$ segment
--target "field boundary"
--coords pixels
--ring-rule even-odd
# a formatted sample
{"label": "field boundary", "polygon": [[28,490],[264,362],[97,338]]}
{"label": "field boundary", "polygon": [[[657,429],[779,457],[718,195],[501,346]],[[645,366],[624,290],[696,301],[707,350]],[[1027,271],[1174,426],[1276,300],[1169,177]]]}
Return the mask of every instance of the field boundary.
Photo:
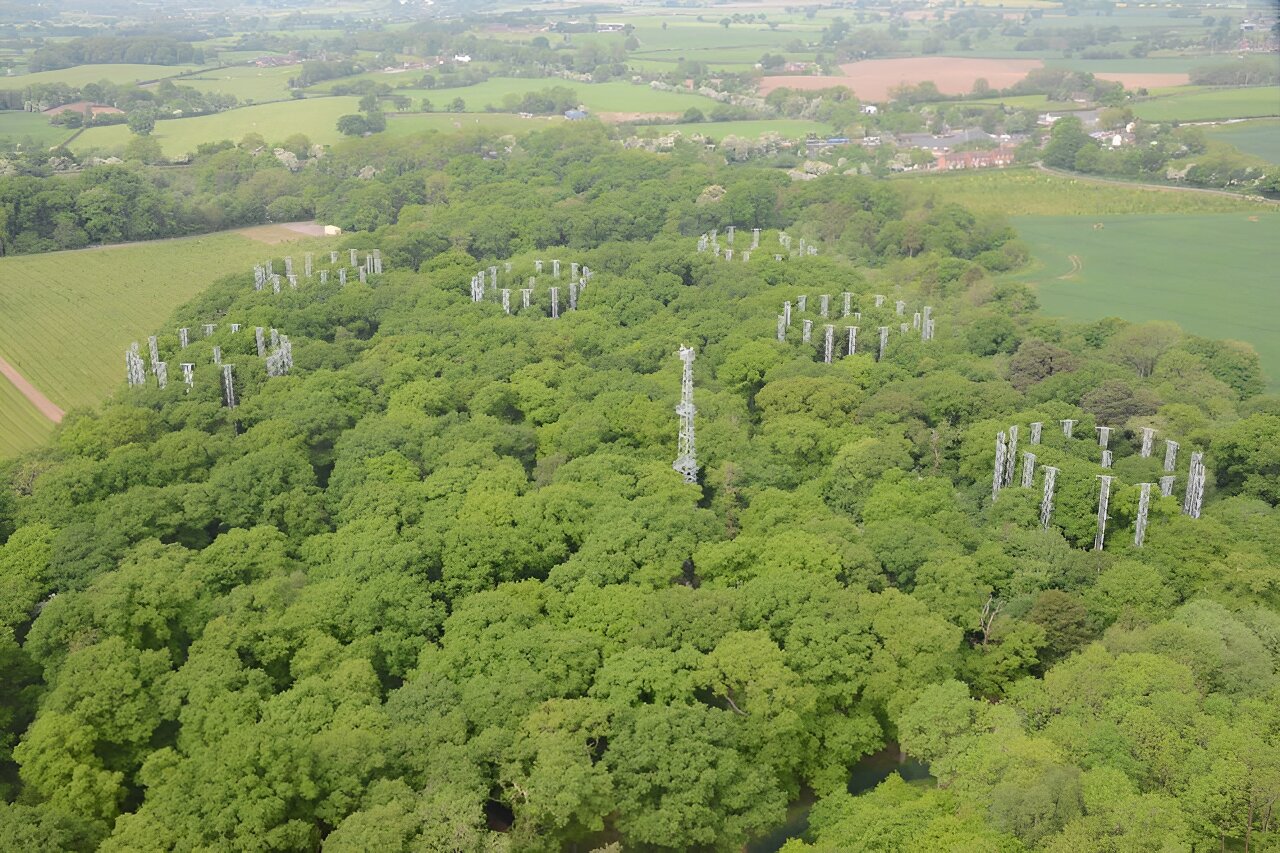
{"label": "field boundary", "polygon": [[49,399],[32,384],[15,368],[0,356],[0,373],[44,416],[54,423],[60,423],[65,415],[64,411]]}

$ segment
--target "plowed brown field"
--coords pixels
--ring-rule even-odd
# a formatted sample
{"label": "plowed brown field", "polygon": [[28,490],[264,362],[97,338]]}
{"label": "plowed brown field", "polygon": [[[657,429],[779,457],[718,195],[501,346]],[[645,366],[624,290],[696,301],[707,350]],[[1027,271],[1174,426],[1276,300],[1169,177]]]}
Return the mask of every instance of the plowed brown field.
{"label": "plowed brown field", "polygon": [[861,99],[867,101],[882,101],[888,98],[890,90],[904,83],[915,84],[931,80],[943,94],[963,94],[971,91],[975,81],[983,77],[993,89],[1005,88],[1024,78],[1029,71],[1043,65],[1038,60],[934,57],[870,60],[842,65],[840,76],[774,76],[763,78],[760,88],[761,95],[782,87],[806,90],[813,90],[837,86],[848,86]]}

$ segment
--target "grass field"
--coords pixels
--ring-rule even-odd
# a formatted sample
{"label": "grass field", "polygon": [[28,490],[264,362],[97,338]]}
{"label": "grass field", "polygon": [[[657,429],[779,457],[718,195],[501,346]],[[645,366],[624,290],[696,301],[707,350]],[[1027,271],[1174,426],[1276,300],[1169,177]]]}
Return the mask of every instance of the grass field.
{"label": "grass field", "polygon": [[38,84],[59,83],[75,86],[106,80],[117,83],[127,83],[172,77],[202,67],[192,65],[103,64],[77,66],[70,68],[6,77],[0,80],[0,88],[11,88],[24,89],[29,86]]}
{"label": "grass field", "polygon": [[0,377],[0,459],[8,458],[37,446],[52,432],[53,424],[38,412],[7,379]]}
{"label": "grass field", "polygon": [[1220,126],[1209,129],[1210,134],[1215,138],[1231,145],[1244,152],[1264,159],[1274,164],[1280,164],[1280,120],[1262,120]]}
{"label": "grass field", "polygon": [[1032,247],[1036,268],[1018,278],[1035,281],[1044,313],[1080,320],[1117,316],[1131,321],[1172,320],[1190,332],[1213,338],[1230,338],[1250,342],[1259,353],[1271,389],[1280,389],[1280,287],[1273,276],[1280,263],[1280,215],[1257,215],[1252,222],[1247,214],[1056,217],[1018,217],[1014,223],[1020,235]]}
{"label": "grass field", "polygon": [[[66,252],[0,258],[0,355],[63,409],[95,403],[114,392],[124,378],[124,350],[132,340],[144,341],[175,309],[227,273],[251,269],[252,264],[285,251],[233,232],[213,235]],[[0,424],[25,416],[0,400]],[[308,244],[291,244],[289,251],[295,255]]]}
{"label": "grass field", "polygon": [[436,109],[440,109],[456,98],[462,98],[469,112],[482,111],[487,106],[502,108],[505,95],[514,94],[518,96],[556,86],[568,88],[576,92],[579,102],[593,112],[652,113],[679,113],[696,106],[705,112],[717,105],[716,101],[696,94],[656,91],[647,86],[621,82],[590,84],[551,78],[526,79],[520,78],[492,78],[486,82],[470,86],[445,89],[399,89],[397,94],[406,95],[413,99],[416,105],[424,97],[431,100]]}
{"label": "grass field", "polygon": [[926,195],[932,195],[937,203],[955,202],[979,212],[1019,216],[1142,214],[1182,213],[1189,214],[1235,212],[1273,216],[1279,215],[1273,207],[1265,207],[1258,201],[1221,195],[1142,187],[1137,185],[1106,184],[1051,174],[1027,167],[1002,170],[973,170],[941,174],[919,173],[894,179],[899,186]]}
{"label": "grass field", "polygon": [[1175,95],[1135,104],[1134,113],[1140,118],[1150,121],[1203,121],[1236,118],[1265,117],[1280,115],[1280,87],[1273,86],[1211,90],[1185,95]]}
{"label": "grass field", "polygon": [[461,130],[479,128],[517,135],[546,129],[566,120],[560,116],[538,117],[527,119],[509,113],[419,113],[402,115],[388,114],[388,125],[386,133],[393,136],[398,136],[433,130],[449,133]]}
{"label": "grass field", "polygon": [[1133,58],[1096,60],[1072,59],[1045,59],[1046,66],[1065,68],[1093,73],[1186,73],[1197,67],[1223,61],[1210,56],[1198,55],[1194,56]]}
{"label": "grass field", "polygon": [[264,102],[290,99],[288,80],[300,73],[300,66],[285,66],[273,68],[259,68],[251,66],[236,66],[202,73],[184,78],[180,84],[191,86],[202,92],[215,92],[232,95],[246,102]]}
{"label": "grass field", "polygon": [[803,120],[780,119],[770,120],[719,122],[643,126],[636,129],[637,135],[645,137],[655,136],[678,130],[685,135],[700,134],[714,141],[719,141],[730,135],[748,138],[757,138],[768,132],[777,133],[788,139],[804,139],[810,132],[824,137],[832,132],[831,126],[823,123]]}
{"label": "grass field", "polygon": [[69,138],[73,131],[64,128],[51,125],[48,118],[42,114],[19,111],[0,111],[0,147],[6,148],[15,143],[31,139],[35,144],[46,147],[55,145]]}
{"label": "grass field", "polygon": [[[313,143],[332,144],[342,139],[336,128],[338,117],[357,112],[358,99],[354,97],[326,97],[244,107],[213,115],[163,121],[158,123],[153,134],[167,156],[175,156],[194,151],[199,144],[227,139],[238,141],[250,132],[260,133],[268,143],[278,142],[294,133],[304,133]],[[122,149],[128,142],[130,134],[125,124],[88,129],[72,143],[71,148],[77,153],[93,149],[110,150]]]}

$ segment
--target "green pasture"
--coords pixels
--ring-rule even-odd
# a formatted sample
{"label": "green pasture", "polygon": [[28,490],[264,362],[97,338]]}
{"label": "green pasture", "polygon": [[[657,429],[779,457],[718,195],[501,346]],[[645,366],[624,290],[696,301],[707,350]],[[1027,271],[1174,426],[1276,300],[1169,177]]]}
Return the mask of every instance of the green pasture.
{"label": "green pasture", "polygon": [[1155,187],[1104,183],[1049,173],[1028,167],[1000,170],[969,170],[945,173],[911,173],[895,179],[904,189],[932,196],[937,204],[954,202],[977,212],[1016,216],[1043,216],[1141,214],[1201,214],[1235,212],[1274,215],[1272,208],[1248,198]]}
{"label": "green pasture", "polygon": [[[646,72],[667,73],[673,71],[676,65],[682,57],[674,56],[663,58],[646,58],[642,59],[628,58],[627,64],[630,69],[637,72]],[[726,73],[738,73],[752,70],[755,65],[754,61],[731,62],[713,61],[696,56],[687,58],[704,62],[707,68],[714,71]],[[812,61],[815,54],[793,54],[788,51],[787,56],[789,60],[800,61]]]}
{"label": "green pasture", "polygon": [[1280,164],[1280,120],[1263,120],[1237,123],[1212,127],[1207,129],[1212,137],[1229,144],[1247,154],[1259,157],[1273,164]]}
{"label": "green pasture", "polygon": [[[237,141],[250,133],[260,133],[268,143],[281,141],[293,133],[304,133],[314,143],[333,144],[342,138],[335,126],[340,116],[357,112],[358,97],[325,97],[250,106],[211,115],[157,122],[153,135],[167,156],[176,156],[194,151],[199,144],[227,139]],[[70,145],[75,152],[122,149],[129,142],[130,132],[125,124],[87,129]]]}
{"label": "green pasture", "polygon": [[0,111],[0,147],[7,148],[15,144],[24,142],[29,139],[36,144],[43,147],[51,147],[67,139],[73,131],[50,124],[48,117],[38,113],[29,113],[21,111]]}
{"label": "green pasture", "polygon": [[13,89],[39,84],[61,83],[76,87],[105,80],[117,83],[129,83],[174,77],[202,67],[194,65],[101,64],[76,66],[69,68],[0,78],[0,88]]}
{"label": "green pasture", "polygon": [[195,88],[202,92],[216,92],[234,96],[242,101],[259,103],[289,99],[291,95],[287,81],[301,72],[301,65],[271,68],[260,68],[252,66],[237,66],[209,71],[183,78],[181,84]]}
{"label": "green pasture", "polygon": [[929,106],[949,106],[955,104],[970,106],[1005,106],[1013,109],[1062,112],[1085,109],[1083,105],[1070,101],[1050,101],[1047,95],[1036,94],[1004,97],[985,97],[981,99],[958,102],[952,101],[935,102]]}
{"label": "green pasture", "polygon": [[47,419],[4,377],[0,377],[0,459],[8,458],[40,445],[52,431],[54,425]]}
{"label": "green pasture", "polygon": [[517,135],[541,130],[566,121],[562,116],[540,116],[527,119],[508,113],[433,113],[389,114],[386,133],[393,136],[399,136],[434,130],[447,133],[470,129],[496,130],[501,133]]}
{"label": "green pasture", "polygon": [[1081,321],[1116,316],[1132,321],[1172,320],[1196,335],[1247,341],[1257,349],[1271,388],[1280,388],[1280,293],[1273,276],[1280,263],[1280,213],[1255,215],[1237,213],[1205,215],[1019,217],[1013,221],[1022,239],[1030,246],[1036,263],[1033,271],[1018,277],[1035,282],[1043,311]]}
{"label": "green pasture", "polygon": [[[124,352],[131,341],[144,342],[175,309],[204,290],[214,280],[229,273],[250,270],[253,263],[286,253],[282,246],[269,246],[234,232],[39,255],[0,257],[0,355],[62,408],[91,405],[111,394],[124,379]],[[0,399],[0,425],[26,416]],[[289,246],[292,254],[315,240]]]}
{"label": "green pasture", "polygon": [[769,120],[691,123],[640,126],[635,129],[638,136],[649,137],[680,131],[686,137],[697,133],[717,142],[730,135],[747,138],[758,138],[766,133],[776,133],[788,139],[804,139],[810,132],[823,137],[832,133],[831,126],[820,122],[787,119]]}
{"label": "green pasture", "polygon": [[1268,117],[1280,115],[1280,86],[1216,89],[1185,95],[1175,95],[1134,104],[1134,113],[1140,118],[1150,121],[1204,121],[1237,118]]}
{"label": "green pasture", "polygon": [[574,90],[580,102],[593,112],[628,112],[645,113],[682,112],[693,106],[705,111],[717,105],[716,101],[697,94],[657,91],[645,85],[617,82],[589,84],[554,78],[492,78],[482,83],[470,86],[444,89],[400,89],[397,94],[409,96],[417,103],[423,98],[429,98],[437,111],[458,97],[462,98],[469,112],[481,111],[488,106],[502,108],[505,95],[512,94],[519,96],[551,87],[562,87]]}

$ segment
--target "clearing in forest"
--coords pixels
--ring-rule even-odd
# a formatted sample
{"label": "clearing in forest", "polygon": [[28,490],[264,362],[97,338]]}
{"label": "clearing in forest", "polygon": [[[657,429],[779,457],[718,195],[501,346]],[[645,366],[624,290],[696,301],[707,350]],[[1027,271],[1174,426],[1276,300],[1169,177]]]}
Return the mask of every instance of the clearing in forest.
{"label": "clearing in forest", "polygon": [[1031,270],[1014,275],[1020,280],[1035,282],[1044,313],[1085,321],[1114,316],[1133,321],[1172,320],[1194,335],[1247,341],[1257,348],[1270,388],[1280,388],[1280,288],[1273,274],[1280,265],[1280,214],[1261,211],[1251,214],[1084,216],[1018,217],[1013,221],[1021,238],[1030,245],[1035,261]]}

